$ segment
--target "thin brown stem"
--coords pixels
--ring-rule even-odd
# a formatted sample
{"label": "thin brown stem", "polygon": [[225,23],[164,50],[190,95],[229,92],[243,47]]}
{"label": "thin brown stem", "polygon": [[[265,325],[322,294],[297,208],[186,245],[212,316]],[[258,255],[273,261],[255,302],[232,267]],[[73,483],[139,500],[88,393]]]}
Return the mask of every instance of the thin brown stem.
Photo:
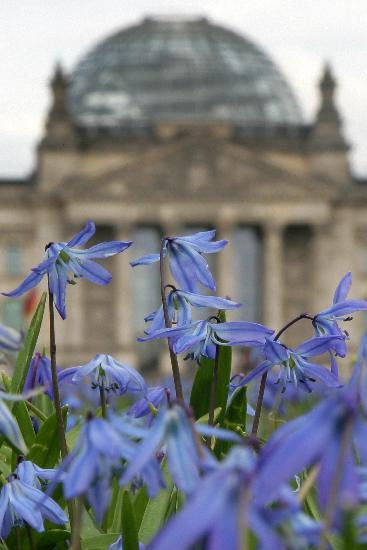
{"label": "thin brown stem", "polygon": [[[217,396],[218,376],[219,366],[220,346],[216,344],[216,350],[214,366],[213,371],[213,376],[211,386],[210,401],[209,406],[208,425],[214,425],[214,416],[216,405],[217,400]],[[207,445],[210,450],[211,447],[211,437],[209,436],[207,440]]]}
{"label": "thin brown stem", "polygon": [[54,398],[55,411],[58,430],[60,448],[62,459],[66,457],[68,453],[65,435],[65,429],[60,399],[56,361],[56,348],[55,325],[54,314],[53,295],[49,288],[49,311],[50,333],[50,354],[51,366],[52,382]]}
{"label": "thin brown stem", "polygon": [[[59,439],[60,449],[62,460],[68,455],[68,451],[65,434],[65,429],[61,405],[56,362],[56,347],[55,324],[54,314],[53,295],[49,287],[48,295],[49,309],[50,340],[50,356],[51,366],[52,382],[56,419]],[[69,514],[69,519],[71,530],[73,533],[74,501],[68,501],[67,505]]]}
{"label": "thin brown stem", "polygon": [[72,539],[71,543],[70,550],[80,550],[81,546],[80,536],[81,534],[81,527],[84,504],[81,496],[77,500],[75,515],[74,529],[72,533]]}
{"label": "thin brown stem", "polygon": [[[268,372],[266,371],[261,378],[258,396],[255,410],[255,414],[252,429],[252,434],[257,436],[258,429],[259,427],[263,400],[265,392],[267,377]],[[274,337],[274,341],[277,341],[284,332],[293,325],[302,319],[306,319],[313,320],[313,317],[306,313],[302,313],[290,321],[280,329]]]}
{"label": "thin brown stem", "polygon": [[28,539],[31,550],[37,550],[36,543],[35,543],[31,527],[27,524],[26,523],[26,527],[27,535]]}
{"label": "thin brown stem", "polygon": [[[167,238],[163,238],[161,242],[160,253],[160,284],[161,298],[163,309],[165,324],[166,328],[171,328],[172,324],[169,316],[167,302],[165,293],[166,283],[165,285],[164,266],[164,245]],[[183,400],[183,393],[180,372],[177,357],[173,351],[169,339],[168,340],[168,345],[175,389],[177,399]]]}

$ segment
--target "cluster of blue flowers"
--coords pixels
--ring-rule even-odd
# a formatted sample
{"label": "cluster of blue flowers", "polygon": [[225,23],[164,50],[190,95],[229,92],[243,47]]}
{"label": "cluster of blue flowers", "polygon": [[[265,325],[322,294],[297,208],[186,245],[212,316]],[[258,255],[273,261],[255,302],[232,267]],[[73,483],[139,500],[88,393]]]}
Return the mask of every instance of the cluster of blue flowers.
{"label": "cluster of blue flowers", "polygon": [[[352,280],[349,272],[340,281],[330,307],[313,315],[302,313],[283,327],[268,327],[248,321],[227,322],[222,312],[240,308],[240,303],[204,292],[217,290],[204,254],[220,252],[228,241],[214,241],[216,231],[207,231],[188,236],[164,237],[160,252],[132,261],[132,267],[161,262],[161,307],[146,316],[145,336],[138,339],[142,343],[166,338],[171,356],[176,395],[170,383],[151,387],[136,369],[107,354],[98,354],[86,364],[63,369],[56,367],[55,355],[36,352],[23,374],[22,385],[13,388],[4,378],[4,391],[0,391],[0,432],[3,438],[0,453],[11,451],[13,468],[1,473],[0,512],[0,535],[3,540],[31,529],[40,534],[45,530],[44,520],[63,526],[57,548],[67,548],[70,540],[76,549],[83,543],[83,509],[102,548],[118,549],[177,550],[235,550],[239,549],[282,550],[328,549],[347,532],[353,532],[354,544],[366,542],[367,464],[367,336],[362,339],[349,381],[339,377],[338,358],[346,357],[349,337],[343,326],[355,311],[367,310],[367,301],[347,299]],[[67,243],[50,243],[46,248],[45,257],[15,290],[4,295],[17,297],[34,287],[47,275],[49,299],[64,320],[66,316],[65,300],[67,286],[83,278],[100,285],[109,283],[111,275],[95,261],[124,251],[133,243],[114,241],[80,249],[96,231],[93,222],[89,223]],[[46,423],[56,422],[61,440],[51,468],[44,468],[35,460],[41,456],[37,436],[45,438]],[[309,320],[315,334],[292,349],[282,341],[286,330],[301,319]],[[228,358],[233,346],[250,349],[255,363],[248,372],[229,373]],[[193,391],[188,400],[182,393],[177,355],[197,362]],[[6,353],[18,351],[23,338],[5,327],[0,330],[0,347]],[[259,390],[252,393],[254,409],[246,401],[246,388],[254,380],[260,381]],[[165,284],[163,264],[167,260],[174,281]],[[114,510],[122,506],[122,519],[117,530]],[[210,308],[213,314],[204,319],[194,320],[199,313]],[[30,414],[33,436],[23,418]],[[157,503],[149,525],[150,502]],[[249,416],[254,416],[252,431],[247,427]],[[262,410],[272,408],[272,415],[261,415]],[[62,437],[69,448],[63,454]],[[62,415],[66,412],[66,436]],[[200,401],[193,394],[199,387]],[[75,500],[81,505],[75,513]]]}

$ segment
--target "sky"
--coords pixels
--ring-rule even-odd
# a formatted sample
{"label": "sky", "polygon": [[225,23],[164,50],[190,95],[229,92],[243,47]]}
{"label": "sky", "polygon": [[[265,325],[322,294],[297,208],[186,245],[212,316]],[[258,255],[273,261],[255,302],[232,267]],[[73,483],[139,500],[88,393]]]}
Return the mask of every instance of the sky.
{"label": "sky", "polygon": [[71,71],[75,65],[87,51],[103,38],[118,29],[136,22],[149,15],[205,16],[246,36],[264,48],[282,70],[298,97],[306,122],[311,121],[319,102],[317,85],[324,61],[330,61],[338,82],[337,103],[343,118],[345,134],[351,147],[351,163],[354,174],[367,176],[367,0],[128,0],[0,0],[0,53],[1,59],[0,84],[0,177],[18,177],[28,174],[35,166],[35,149],[42,134],[50,99],[47,85],[56,62],[60,61],[67,71]]}

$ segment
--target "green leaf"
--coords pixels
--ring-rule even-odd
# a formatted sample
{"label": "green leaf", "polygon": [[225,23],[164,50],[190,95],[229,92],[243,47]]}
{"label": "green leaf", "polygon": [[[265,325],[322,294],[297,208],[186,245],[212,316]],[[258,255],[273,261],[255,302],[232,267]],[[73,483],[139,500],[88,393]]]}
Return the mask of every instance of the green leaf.
{"label": "green leaf", "polygon": [[[58,543],[66,542],[71,540],[71,534],[69,531],[61,529],[48,529],[44,533],[33,535],[37,546],[37,550],[48,550],[51,548],[56,548]],[[70,546],[65,544],[57,546],[63,548],[67,548]]]}
{"label": "green leaf", "polygon": [[132,505],[128,491],[125,490],[123,494],[123,498],[121,518],[121,531],[124,549],[125,550],[139,550],[138,531],[137,533],[136,521]]}
{"label": "green leaf", "polygon": [[226,411],[225,418],[226,427],[232,427],[234,428],[238,426],[244,431],[246,431],[247,407],[247,399],[246,392],[247,388],[245,386],[237,389],[233,393],[229,403]]}
{"label": "green leaf", "polygon": [[168,467],[166,462],[164,462],[162,467],[166,484],[166,489],[160,491],[154,499],[149,499],[146,507],[144,513],[139,531],[139,541],[145,544],[149,542],[158,530],[164,525],[167,512],[171,500],[174,487],[168,472]]}
{"label": "green leaf", "polygon": [[[208,424],[209,417],[209,413],[205,414],[205,415],[198,419],[196,421],[197,424]],[[219,407],[214,410],[214,422],[215,424],[218,420],[219,416],[220,416],[222,411],[221,407]]]}
{"label": "green leaf", "polygon": [[[60,447],[56,417],[56,413],[53,413],[43,424],[35,439],[34,443],[30,448],[27,458],[43,468],[53,468],[57,463],[60,456]],[[64,424],[66,421],[67,407],[63,407],[62,409]]]}
{"label": "green leaf", "polygon": [[81,544],[81,550],[108,550],[108,547],[116,541],[120,535],[119,533],[113,533],[111,534],[107,534],[97,535],[90,538],[82,539]]}
{"label": "green leaf", "polygon": [[136,495],[133,503],[134,507],[134,511],[136,520],[137,528],[139,531],[144,513],[149,500],[148,492],[145,486],[140,489]]}
{"label": "green leaf", "polygon": [[[202,358],[193,383],[190,399],[190,405],[197,419],[202,417],[209,412],[210,398],[215,360]],[[221,346],[219,349],[219,359],[218,378],[215,408],[221,407],[222,411],[217,420],[220,425],[224,420],[228,396],[231,369],[232,355],[232,349],[228,346]],[[225,313],[221,311],[217,313],[221,322],[225,322]]]}
{"label": "green leaf", "polygon": [[15,403],[13,407],[13,414],[17,421],[25,442],[28,448],[34,443],[35,439],[35,434],[34,429],[27,406],[26,406],[25,402],[21,401]]}
{"label": "green leaf", "polygon": [[[226,411],[224,420],[221,425],[224,428],[242,434],[246,431],[247,403],[246,393],[247,387],[240,387],[232,395]],[[215,455],[220,458],[223,455],[227,454],[232,445],[230,442],[217,440],[215,446]]]}
{"label": "green leaf", "polygon": [[19,393],[22,391],[26,375],[38,338],[44,314],[47,293],[43,293],[33,317],[28,330],[22,350],[19,352],[16,363],[12,379],[11,388],[11,393]]}

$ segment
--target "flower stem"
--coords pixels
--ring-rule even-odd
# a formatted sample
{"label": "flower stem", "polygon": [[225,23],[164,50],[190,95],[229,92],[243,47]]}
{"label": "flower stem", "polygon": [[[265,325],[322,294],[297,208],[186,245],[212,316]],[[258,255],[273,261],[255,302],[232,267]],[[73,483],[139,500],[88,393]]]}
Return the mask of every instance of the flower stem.
{"label": "flower stem", "polygon": [[[56,348],[55,325],[54,314],[53,295],[49,287],[48,293],[49,311],[50,337],[50,356],[51,366],[52,382],[56,420],[58,432],[61,456],[63,460],[67,456],[68,452],[65,434],[65,429],[60,399],[56,361]],[[73,534],[74,516],[74,501],[68,501],[67,505],[69,514],[69,519],[71,531]]]}
{"label": "flower stem", "polygon": [[80,540],[81,526],[83,510],[84,505],[82,496],[77,499],[77,504],[76,508],[74,529],[72,533],[72,539],[71,543],[70,550],[80,550],[81,546]]}
{"label": "flower stem", "polygon": [[50,354],[51,364],[52,382],[54,398],[55,411],[58,430],[60,447],[62,459],[66,457],[68,453],[65,435],[65,429],[61,407],[56,361],[56,348],[55,327],[54,316],[53,295],[49,288],[49,310],[50,332]]}
{"label": "flower stem", "polygon": [[[210,425],[214,425],[214,415],[216,406],[217,396],[218,376],[219,366],[220,346],[216,344],[215,363],[214,361],[213,376],[211,386],[210,401],[209,405],[208,424]],[[211,437],[209,436],[207,440],[207,445],[210,450],[211,447]]]}
{"label": "flower stem", "polygon": [[28,536],[29,543],[31,550],[37,550],[36,547],[36,545],[33,536],[31,527],[27,524],[26,523],[27,538]]}
{"label": "flower stem", "polygon": [[[165,324],[166,328],[171,328],[172,324],[169,316],[165,292],[166,284],[165,285],[164,266],[164,245],[167,238],[163,238],[161,242],[160,251],[160,285],[161,297],[163,309]],[[183,400],[183,393],[181,379],[177,357],[173,351],[169,339],[168,340],[168,345],[175,389],[177,399]]]}
{"label": "flower stem", "polygon": [[[268,372],[265,372],[261,378],[255,413],[252,429],[252,434],[256,436],[258,431],[260,420],[263,401],[266,386],[267,376]],[[299,321],[303,319],[308,319],[313,320],[313,317],[306,313],[302,313],[290,321],[280,329],[274,337],[274,341],[277,341],[284,332],[293,325]]]}
{"label": "flower stem", "polygon": [[101,407],[102,417],[105,419],[107,415],[106,412],[107,411],[106,404],[106,398],[104,384],[103,377],[102,380],[102,384],[103,385],[99,386],[100,398]]}

